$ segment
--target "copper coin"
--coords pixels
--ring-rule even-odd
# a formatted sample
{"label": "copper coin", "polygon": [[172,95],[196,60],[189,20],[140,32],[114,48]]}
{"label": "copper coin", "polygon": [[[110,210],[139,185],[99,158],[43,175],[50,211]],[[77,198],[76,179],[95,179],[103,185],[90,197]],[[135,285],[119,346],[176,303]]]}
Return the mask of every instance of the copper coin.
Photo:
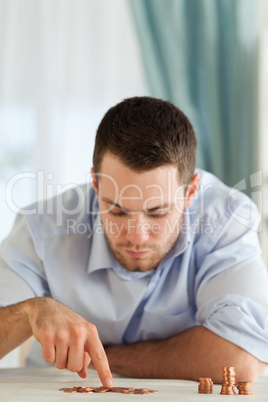
{"label": "copper coin", "polygon": [[75,389],[78,393],[83,393],[84,392],[84,388],[83,387],[79,387]]}
{"label": "copper coin", "polygon": [[105,393],[110,391],[110,389],[102,386],[101,387],[97,387],[92,389],[93,392],[96,393]]}
{"label": "copper coin", "polygon": [[79,386],[74,387],[72,388],[78,392],[82,392],[83,391],[83,387]]}
{"label": "copper coin", "polygon": [[203,391],[205,392],[212,391],[213,387],[211,384],[210,386],[208,385],[204,386],[200,385],[199,384],[198,391]]}
{"label": "copper coin", "polygon": [[250,382],[239,382],[237,386],[242,388],[246,387],[244,388],[250,387],[252,383]]}
{"label": "copper coin", "polygon": [[240,390],[244,391],[245,390],[251,390],[251,388],[249,387],[238,387],[240,386],[236,387]]}
{"label": "copper coin", "polygon": [[89,387],[84,387],[84,391],[85,390],[88,392],[92,392],[93,390],[93,388]]}
{"label": "copper coin", "polygon": [[112,392],[125,393],[131,392],[135,390],[134,388],[120,387],[113,387],[109,390]]}
{"label": "copper coin", "polygon": [[147,393],[148,389],[146,388],[136,388],[135,391],[146,391]]}

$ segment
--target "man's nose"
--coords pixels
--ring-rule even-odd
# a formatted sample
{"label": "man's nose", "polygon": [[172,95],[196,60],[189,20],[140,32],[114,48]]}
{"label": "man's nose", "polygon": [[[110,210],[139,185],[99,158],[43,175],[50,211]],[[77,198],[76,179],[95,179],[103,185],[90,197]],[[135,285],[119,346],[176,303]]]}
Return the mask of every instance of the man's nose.
{"label": "man's nose", "polygon": [[140,214],[134,218],[129,218],[128,220],[126,233],[125,235],[126,239],[134,245],[140,246],[148,240],[150,231],[150,226],[148,222],[142,217],[142,214]]}

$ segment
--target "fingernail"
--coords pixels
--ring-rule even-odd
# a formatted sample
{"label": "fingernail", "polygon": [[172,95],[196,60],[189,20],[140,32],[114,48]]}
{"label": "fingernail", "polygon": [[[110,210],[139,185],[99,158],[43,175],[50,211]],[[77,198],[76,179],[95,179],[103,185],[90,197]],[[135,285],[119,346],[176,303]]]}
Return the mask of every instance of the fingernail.
{"label": "fingernail", "polygon": [[106,378],[104,381],[104,385],[106,388],[110,388],[113,387],[113,380],[110,378]]}

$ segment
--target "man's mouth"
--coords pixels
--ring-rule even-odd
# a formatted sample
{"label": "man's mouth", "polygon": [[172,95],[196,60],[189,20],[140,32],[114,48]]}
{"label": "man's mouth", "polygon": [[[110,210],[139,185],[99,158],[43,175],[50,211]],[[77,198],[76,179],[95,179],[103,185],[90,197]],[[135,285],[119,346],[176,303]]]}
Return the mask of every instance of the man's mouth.
{"label": "man's mouth", "polygon": [[125,250],[127,254],[129,254],[131,257],[136,258],[142,258],[148,255],[150,252],[149,250],[145,251],[137,251]]}

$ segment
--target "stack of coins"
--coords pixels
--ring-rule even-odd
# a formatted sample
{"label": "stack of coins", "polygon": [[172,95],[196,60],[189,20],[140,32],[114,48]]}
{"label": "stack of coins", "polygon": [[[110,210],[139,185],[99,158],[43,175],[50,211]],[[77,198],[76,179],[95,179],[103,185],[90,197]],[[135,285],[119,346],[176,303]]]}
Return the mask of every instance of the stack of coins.
{"label": "stack of coins", "polygon": [[200,384],[199,382],[198,393],[205,394],[211,394],[213,391],[213,383],[211,379],[212,378],[199,378]]}
{"label": "stack of coins", "polygon": [[250,382],[239,382],[237,386],[240,395],[252,395],[253,393],[250,388],[251,384]]}
{"label": "stack of coins", "polygon": [[233,395],[235,394],[234,387],[236,383],[235,376],[235,372],[234,367],[223,367],[223,379],[222,386],[220,394],[227,395]]}

